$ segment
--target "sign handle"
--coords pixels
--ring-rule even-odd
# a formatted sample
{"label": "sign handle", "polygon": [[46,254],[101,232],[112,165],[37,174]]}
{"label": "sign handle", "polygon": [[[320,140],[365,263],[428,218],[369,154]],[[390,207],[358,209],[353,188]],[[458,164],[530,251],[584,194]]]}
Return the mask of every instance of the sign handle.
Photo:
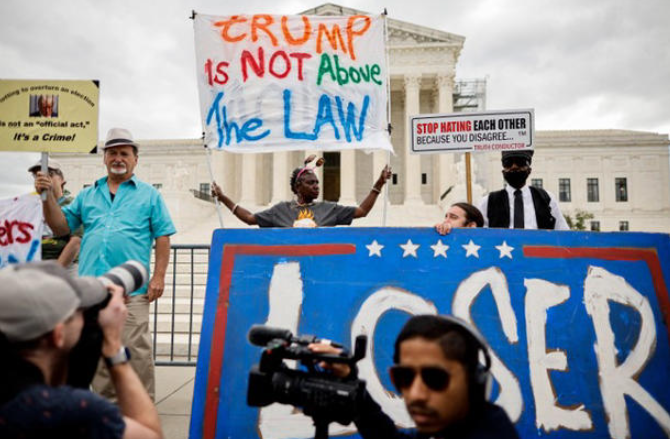
{"label": "sign handle", "polygon": [[466,151],[465,156],[466,179],[467,200],[468,204],[472,204],[472,188],[471,165],[471,153]]}
{"label": "sign handle", "polygon": [[[41,152],[41,160],[40,158],[41,165],[41,169],[40,169],[43,174],[48,175],[48,152]],[[48,195],[46,190],[40,194],[41,199],[43,202],[47,200]]]}

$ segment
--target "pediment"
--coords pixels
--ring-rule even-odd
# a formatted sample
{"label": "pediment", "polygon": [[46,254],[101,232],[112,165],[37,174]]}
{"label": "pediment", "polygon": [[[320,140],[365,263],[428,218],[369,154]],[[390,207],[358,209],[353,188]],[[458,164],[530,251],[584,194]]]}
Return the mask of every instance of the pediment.
{"label": "pediment", "polygon": [[[465,37],[458,35],[390,18],[388,20],[388,37],[390,46],[437,44],[456,45],[459,49],[464,45]],[[301,15],[318,15],[322,16],[335,15],[345,15],[370,14],[370,12],[359,10],[338,5],[331,3],[327,3],[302,12]]]}

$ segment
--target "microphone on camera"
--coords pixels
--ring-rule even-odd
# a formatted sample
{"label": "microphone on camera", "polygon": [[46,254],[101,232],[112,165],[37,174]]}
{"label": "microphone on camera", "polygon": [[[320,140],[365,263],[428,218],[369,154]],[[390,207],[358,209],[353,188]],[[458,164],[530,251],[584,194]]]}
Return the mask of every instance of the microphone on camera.
{"label": "microphone on camera", "polygon": [[279,339],[285,341],[290,344],[296,343],[302,345],[308,345],[314,343],[324,343],[339,348],[344,347],[340,344],[327,339],[320,339],[315,336],[309,335],[303,335],[298,337],[294,337],[290,330],[262,325],[253,325],[248,333],[248,339],[251,344],[264,347],[268,345],[271,341]]}

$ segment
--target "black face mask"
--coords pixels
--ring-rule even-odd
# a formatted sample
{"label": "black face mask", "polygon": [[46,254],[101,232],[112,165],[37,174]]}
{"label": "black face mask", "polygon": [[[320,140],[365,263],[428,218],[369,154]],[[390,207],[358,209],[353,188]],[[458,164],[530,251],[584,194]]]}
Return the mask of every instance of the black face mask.
{"label": "black face mask", "polygon": [[504,178],[509,185],[516,189],[522,188],[525,184],[527,179],[530,174],[530,169],[525,170],[509,171],[502,171]]}

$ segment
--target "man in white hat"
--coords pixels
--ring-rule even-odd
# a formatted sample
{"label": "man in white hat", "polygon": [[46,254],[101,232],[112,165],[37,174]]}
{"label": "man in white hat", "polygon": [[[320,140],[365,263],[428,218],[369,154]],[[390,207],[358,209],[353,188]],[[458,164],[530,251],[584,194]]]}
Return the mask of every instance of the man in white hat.
{"label": "man in white hat", "polygon": [[[83,228],[81,227],[69,235],[61,236],[55,236],[51,230],[47,226],[42,237],[41,247],[42,249],[42,260],[55,260],[64,267],[69,269],[70,274],[77,274],[78,268],[76,260],[80,247]],[[71,203],[74,199],[65,187],[66,181],[60,164],[49,157],[47,165],[48,173],[51,179],[55,198],[61,208]],[[37,173],[41,168],[41,162],[39,161],[29,168],[28,172],[32,174],[33,178],[37,178]]]}
{"label": "man in white hat", "polygon": [[[151,185],[141,181],[133,174],[138,161],[138,145],[128,130],[120,128],[111,128],[103,148],[107,175],[81,191],[72,203],[61,210],[57,204],[53,189],[53,182],[49,176],[39,172],[34,184],[38,192],[47,191],[48,195],[44,205],[45,219],[55,234],[66,234],[83,224],[85,232],[81,247],[78,274],[98,276],[130,259],[141,261],[149,271],[152,245],[155,241],[155,258],[154,271],[148,286],[131,293],[127,304],[130,317],[126,323],[123,340],[132,353],[131,364],[153,399],[155,394],[155,382],[151,340],[149,330],[149,303],[162,295],[170,251],[170,236],[176,232],[165,204],[159,192]],[[106,369],[101,366],[92,386],[106,396],[113,397],[113,388],[106,376]]]}
{"label": "man in white hat", "polygon": [[[106,287],[96,278],[72,278],[63,268],[53,261],[39,263],[12,265],[0,270],[0,343],[2,350],[2,361],[0,365],[0,438],[70,437],[87,438],[160,438],[162,433],[157,410],[128,362],[126,351],[121,342],[121,333],[127,313],[123,298],[123,288],[116,286]],[[112,294],[107,306],[100,311],[98,321],[103,333],[102,353],[105,358],[119,397],[118,407],[90,391],[64,385],[68,367],[68,355],[80,338],[83,325],[82,310],[100,304]]]}

